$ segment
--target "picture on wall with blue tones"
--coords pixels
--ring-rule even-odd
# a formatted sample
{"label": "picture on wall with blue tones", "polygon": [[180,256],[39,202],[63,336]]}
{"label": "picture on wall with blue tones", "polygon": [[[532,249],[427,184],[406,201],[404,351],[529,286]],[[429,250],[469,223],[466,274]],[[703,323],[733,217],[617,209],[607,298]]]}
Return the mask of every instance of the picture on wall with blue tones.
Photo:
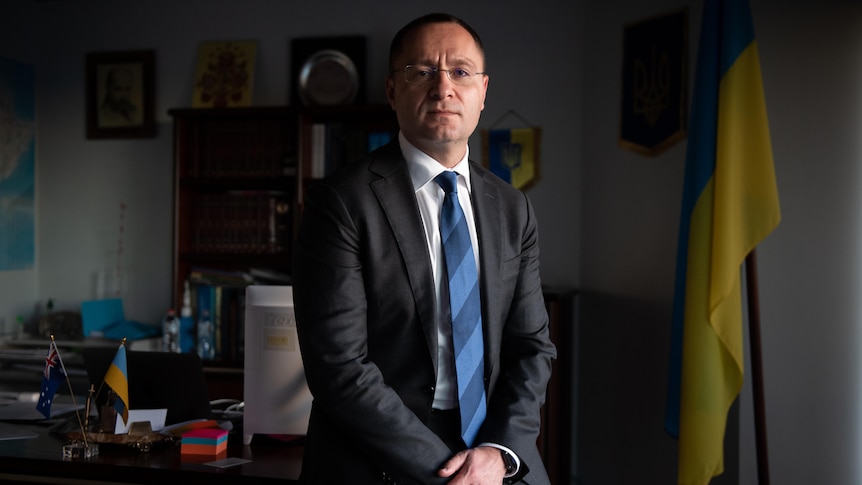
{"label": "picture on wall with blue tones", "polygon": [[34,182],[35,160],[35,110],[34,69],[31,65],[8,59],[0,58],[0,271],[30,269],[34,268],[35,254],[35,211],[34,206],[35,186]]}

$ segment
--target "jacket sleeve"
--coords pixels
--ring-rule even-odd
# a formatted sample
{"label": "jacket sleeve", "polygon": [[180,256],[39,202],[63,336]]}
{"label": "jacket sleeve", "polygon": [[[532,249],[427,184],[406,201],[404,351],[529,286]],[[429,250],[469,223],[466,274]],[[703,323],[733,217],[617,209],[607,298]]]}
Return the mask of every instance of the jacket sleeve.
{"label": "jacket sleeve", "polygon": [[[536,446],[541,423],[540,410],[545,401],[547,385],[551,374],[551,362],[556,356],[556,350],[550,339],[548,320],[539,271],[538,225],[529,200],[522,192],[514,192],[510,187],[503,187],[495,203],[502,216],[493,218],[493,228],[481,222],[484,234],[492,233],[500,241],[497,251],[500,261],[482,260],[483,270],[495,271],[492,284],[497,290],[488,295],[488,308],[492,320],[488,326],[498,332],[489,348],[498,354],[492,355],[490,360],[494,365],[489,386],[488,414],[477,439],[506,446],[515,452],[524,464],[536,474],[545,474]],[[482,214],[495,213],[486,208]],[[536,483],[544,482],[536,476]]]}

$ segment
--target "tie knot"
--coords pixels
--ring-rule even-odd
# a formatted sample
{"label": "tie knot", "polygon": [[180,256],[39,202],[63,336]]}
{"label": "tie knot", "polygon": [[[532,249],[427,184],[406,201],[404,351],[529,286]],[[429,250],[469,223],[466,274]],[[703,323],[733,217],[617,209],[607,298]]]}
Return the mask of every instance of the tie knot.
{"label": "tie knot", "polygon": [[456,172],[452,171],[444,171],[434,178],[435,182],[447,193],[457,193],[457,176]]}

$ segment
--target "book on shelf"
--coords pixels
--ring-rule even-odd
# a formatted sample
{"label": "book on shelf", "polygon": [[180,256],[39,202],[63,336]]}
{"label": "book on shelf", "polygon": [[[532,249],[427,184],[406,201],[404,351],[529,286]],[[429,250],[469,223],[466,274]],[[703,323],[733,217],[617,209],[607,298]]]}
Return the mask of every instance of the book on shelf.
{"label": "book on shelf", "polygon": [[197,283],[191,286],[196,304],[193,310],[196,322],[204,309],[208,310],[213,327],[213,337],[215,352],[215,362],[234,364],[242,363],[244,356],[244,331],[245,289],[247,285],[234,286],[230,285],[218,285]]}
{"label": "book on shelf", "polygon": [[189,279],[190,284],[200,285],[223,286],[243,286],[255,283],[253,274],[242,271],[233,271],[202,267],[192,267],[189,273]]}
{"label": "book on shelf", "polygon": [[254,279],[255,284],[264,285],[292,285],[292,276],[287,273],[270,269],[258,268],[249,268],[248,274]]}
{"label": "book on shelf", "polygon": [[367,151],[370,152],[387,144],[391,141],[394,135],[391,131],[372,131],[368,132],[367,141]]}
{"label": "book on shelf", "polygon": [[260,254],[277,254],[286,253],[290,246],[292,221],[290,196],[284,192],[258,191],[235,191],[226,193],[196,195],[192,201],[191,234],[191,248],[193,252],[207,253]]}
{"label": "book on shelf", "polygon": [[191,150],[196,155],[190,158],[185,175],[194,178],[214,179],[233,178],[264,178],[296,175],[297,150],[295,140],[287,131],[294,129],[280,120],[251,120],[214,122],[207,126],[207,130],[195,137],[195,144],[199,146],[199,150]]}
{"label": "book on shelf", "polygon": [[392,131],[368,131],[363,128],[352,126],[343,123],[332,122],[328,123],[312,123],[310,144],[311,148],[310,173],[310,178],[322,178],[333,172],[339,165],[357,160],[369,152],[386,144],[392,139],[393,135]]}

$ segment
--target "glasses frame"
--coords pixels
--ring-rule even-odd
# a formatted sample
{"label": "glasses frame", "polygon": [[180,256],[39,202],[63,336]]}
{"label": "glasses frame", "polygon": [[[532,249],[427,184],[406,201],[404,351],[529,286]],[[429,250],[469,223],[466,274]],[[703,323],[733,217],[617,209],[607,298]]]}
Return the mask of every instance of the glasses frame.
{"label": "glasses frame", "polygon": [[[461,84],[451,76],[452,71],[463,68],[441,69],[437,66],[428,66],[408,64],[401,69],[391,71],[390,74],[394,74],[400,72],[404,73],[404,82],[407,84],[416,85],[420,85],[431,82],[438,77],[440,72],[445,72],[448,79],[455,84],[463,86],[465,85],[469,85],[469,83]],[[414,82],[409,81],[407,75],[408,69],[420,66],[431,68],[433,72],[433,76],[426,81]],[[472,80],[474,76],[486,75],[486,72],[469,73],[469,79]]]}

